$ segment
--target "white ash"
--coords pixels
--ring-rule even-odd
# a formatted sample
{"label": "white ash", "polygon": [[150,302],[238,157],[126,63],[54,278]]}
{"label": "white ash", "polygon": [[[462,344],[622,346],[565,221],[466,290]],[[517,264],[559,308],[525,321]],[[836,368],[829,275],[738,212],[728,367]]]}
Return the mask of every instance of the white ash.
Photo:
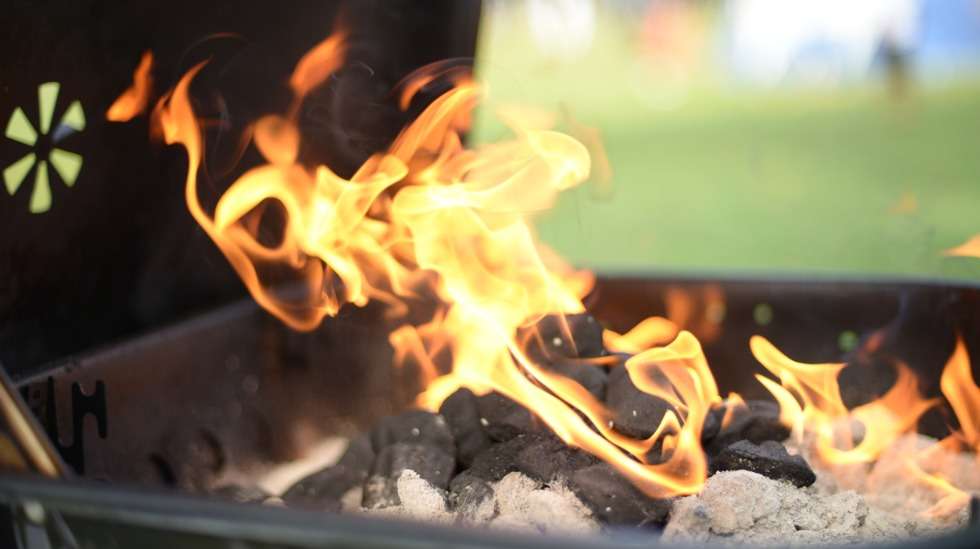
{"label": "white ash", "polygon": [[871,505],[912,522],[917,534],[926,534],[963,526],[968,519],[968,498],[949,497],[946,492],[919,479],[912,471],[914,457],[925,451],[929,454],[918,462],[928,472],[939,472],[955,486],[969,492],[980,492],[980,477],[977,473],[979,464],[975,455],[946,450],[936,445],[936,440],[920,434],[908,434],[898,439],[871,465],[859,464],[830,466],[813,460],[818,477],[817,487],[825,493],[843,489],[852,489],[862,494]]}
{"label": "white ash", "polygon": [[798,488],[787,482],[773,480],[752,472],[739,470],[719,472],[708,479],[701,493],[676,500],[663,536],[665,540],[695,543],[715,542],[733,544],[788,545],[834,544],[883,541],[905,538],[912,533],[909,524],[885,512],[869,507],[863,497],[851,490],[826,495],[811,487]]}
{"label": "white ash", "polygon": [[[454,524],[537,533],[548,533],[565,535],[598,533],[600,528],[588,509],[563,483],[542,484],[520,473],[510,473],[497,482],[492,484],[493,494],[475,506],[450,512],[446,504],[446,494],[423,479],[415,471],[405,470],[399,478],[396,484],[400,505],[374,509],[364,509],[357,505],[344,505],[344,512],[359,512],[371,515],[446,524]],[[354,502],[356,496],[352,495],[347,501]]]}
{"label": "white ash", "polygon": [[952,496],[919,480],[908,469],[909,460],[927,448],[935,450],[924,463],[943,473],[953,485],[969,491],[980,491],[977,457],[936,448],[936,439],[912,433],[899,439],[872,464],[826,465],[815,456],[806,441],[800,446],[787,445],[791,453],[802,453],[814,469],[818,481],[813,485],[802,489],[746,471],[720,472],[709,478],[700,494],[679,499],[674,505],[663,538],[676,541],[796,545],[874,542],[940,534],[965,525],[968,517],[968,499]]}

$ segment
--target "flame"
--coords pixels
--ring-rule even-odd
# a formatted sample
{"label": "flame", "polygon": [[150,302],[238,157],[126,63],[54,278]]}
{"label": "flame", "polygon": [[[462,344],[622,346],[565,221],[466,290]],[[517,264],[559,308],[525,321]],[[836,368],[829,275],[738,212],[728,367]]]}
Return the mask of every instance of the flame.
{"label": "flame", "polygon": [[957,338],[956,346],[943,371],[940,381],[941,391],[954,411],[961,429],[953,436],[964,445],[975,452],[980,453],[980,389],[972,376],[970,359],[962,339]]}
{"label": "flame", "polygon": [[671,320],[661,317],[647,317],[625,334],[620,334],[614,331],[606,329],[603,333],[603,344],[608,351],[635,354],[656,345],[662,345],[674,339],[679,332],[678,326]]}
{"label": "flame", "polygon": [[[202,161],[203,133],[191,106],[188,87],[203,65],[193,67],[158,105],[156,116],[166,143],[183,145],[189,155],[184,194],[192,215],[225,255],[257,302],[295,330],[310,330],[345,304],[360,306],[373,299],[387,303],[389,320],[403,323],[390,333],[396,365],[417,364],[424,387],[417,404],[432,410],[461,385],[480,393],[494,390],[526,406],[565,441],[605,459],[649,495],[663,497],[697,492],[708,472],[700,441],[702,423],[711,406],[722,402],[698,341],[662,319],[649,319],[625,335],[607,334],[614,347],[636,354],[621,364],[639,389],[664,399],[673,406],[650,438],[638,441],[614,430],[611,412],[582,386],[536,362],[518,334],[547,315],[584,312],[581,299],[593,282],[592,274],[575,271],[535,239],[528,218],[553,204],[558,193],[586,181],[592,168],[586,147],[570,136],[552,130],[522,126],[511,119],[514,138],[474,149],[464,148],[461,137],[483,90],[460,71],[422,70],[404,83],[398,103],[407,108],[415,94],[435,78],[451,76],[452,88],[433,101],[385,150],[374,155],[349,179],[340,178],[326,166],[306,167],[297,161],[301,137],[295,120],[304,96],[344,63],[343,33],[332,35],[300,60],[289,82],[295,97],[287,116],[269,115],[254,123],[253,144],[267,162],[249,170],[230,185],[209,215],[199,196],[197,173]],[[269,245],[257,237],[264,210],[279,206],[285,219],[278,242]],[[434,296],[439,308],[429,321],[417,324],[408,321],[409,301]],[[446,352],[452,357],[447,369],[435,357]],[[650,460],[654,447],[662,454]]]}
{"label": "flame", "polygon": [[944,255],[962,257],[976,257],[980,258],[980,234],[974,236],[961,245],[948,249],[944,253]]}
{"label": "flame", "polygon": [[133,75],[133,81],[131,87],[124,91],[113,103],[106,112],[106,119],[115,122],[126,122],[143,113],[147,106],[152,89],[152,77],[151,72],[153,64],[153,56],[151,51],[145,51]]}
{"label": "flame", "polygon": [[[957,337],[956,345],[944,368],[940,381],[941,391],[949,403],[961,427],[948,437],[928,447],[905,461],[906,469],[912,477],[938,493],[942,497],[935,504],[924,512],[925,516],[934,518],[947,517],[969,504],[970,494],[956,485],[942,470],[941,456],[950,452],[972,451],[975,455],[980,453],[980,389],[972,376],[970,359],[962,339]],[[940,470],[927,472],[928,465]],[[973,459],[980,460],[980,456]]]}
{"label": "flame", "polygon": [[[897,380],[884,396],[848,411],[841,398],[837,377],[845,365],[836,363],[808,364],[793,361],[762,336],[753,336],[750,341],[750,349],[757,360],[770,372],[779,378],[780,384],[762,376],[756,377],[776,399],[780,406],[780,420],[792,429],[794,436],[800,437],[805,433],[813,433],[816,453],[825,462],[831,464],[867,463],[873,461],[901,435],[915,428],[918,418],[937,402],[920,397],[917,380],[908,366],[897,364]],[[862,432],[853,431],[855,426],[860,426]],[[856,444],[854,438],[861,438]]]}

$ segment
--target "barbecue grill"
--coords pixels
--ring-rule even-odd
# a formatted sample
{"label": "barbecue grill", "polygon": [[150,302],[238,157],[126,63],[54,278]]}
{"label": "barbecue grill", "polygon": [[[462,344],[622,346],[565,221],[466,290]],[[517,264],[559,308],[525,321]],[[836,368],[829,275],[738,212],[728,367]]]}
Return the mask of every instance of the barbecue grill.
{"label": "barbecue grill", "polygon": [[[161,59],[159,78],[176,77],[204,54],[194,41],[201,37],[220,42],[218,57],[228,83],[264,70],[272,81],[284,81],[291,59],[318,41],[337,16],[337,5],[308,1],[273,14],[260,4],[177,2],[146,8],[108,7],[104,2],[14,3],[16,27],[5,45],[2,74],[16,74],[0,90],[2,113],[21,105],[31,118],[38,83],[59,82],[61,93],[81,98],[89,122],[61,143],[85,158],[74,185],[54,188],[49,211],[32,213],[27,189],[1,200],[0,355],[11,400],[4,410],[4,455],[22,456],[0,479],[0,534],[6,547],[551,547],[650,546],[658,543],[640,531],[593,541],[519,536],[228,502],[207,494],[220,479],[253,475],[298,457],[312,440],[336,435],[351,436],[412,405],[413,387],[394,369],[383,311],[376,305],[346,309],[310,333],[296,333],[248,299],[235,275],[187,214],[181,198],[182,156],[146,143],[147,124],[105,127],[98,116],[128,79],[133,63],[116,55],[152,48]],[[745,345],[751,334],[762,334],[799,360],[839,359],[851,364],[841,379],[846,398],[858,404],[880,386],[881,370],[862,362],[856,342],[884,333],[878,354],[904,361],[921,376],[925,395],[938,395],[940,368],[960,335],[972,356],[980,356],[980,287],[929,280],[756,278],[603,272],[585,304],[604,325],[623,331],[649,314],[666,314],[669,293],[724,295],[723,309],[695,306],[693,328],[711,362],[727,366],[715,372],[719,385],[749,398],[766,396],[750,374],[762,371]],[[403,125],[404,118],[381,93],[414,68],[440,59],[473,57],[480,5],[476,2],[438,2],[421,9],[412,2],[367,2],[342,15],[364,49],[356,51],[354,69],[344,75],[370,113],[360,121],[343,118],[353,99],[325,97],[309,129],[339,155],[328,160],[340,171],[352,169]],[[267,90],[239,90],[219,101],[230,126],[282,100]],[[903,546],[976,547],[980,529],[976,526],[936,540],[911,540]],[[938,432],[949,419],[935,414],[924,419]],[[172,36],[159,29],[181,29]]]}

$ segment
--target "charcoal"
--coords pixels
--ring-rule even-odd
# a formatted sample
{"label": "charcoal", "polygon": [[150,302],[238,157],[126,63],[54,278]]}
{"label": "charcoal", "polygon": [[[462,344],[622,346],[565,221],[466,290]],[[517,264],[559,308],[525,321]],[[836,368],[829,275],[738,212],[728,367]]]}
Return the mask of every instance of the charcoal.
{"label": "charcoal", "polygon": [[577,382],[582,386],[600,401],[604,401],[606,394],[606,388],[608,375],[604,367],[573,360],[561,360],[547,365],[548,369],[560,374]]}
{"label": "charcoal", "polygon": [[363,434],[351,441],[346,451],[335,465],[327,467],[300,480],[284,492],[282,499],[289,506],[328,511],[339,511],[341,507],[341,498],[348,491],[363,484],[375,457],[369,434]]}
{"label": "charcoal", "polygon": [[518,471],[517,458],[526,448],[543,440],[548,436],[554,436],[538,433],[524,433],[504,442],[498,443],[477,455],[472,465],[466,472],[481,479],[491,482],[496,482],[509,473]]}
{"label": "charcoal", "polygon": [[[563,358],[589,358],[603,356],[605,352],[602,339],[603,328],[591,315],[583,313],[564,315],[564,324],[561,315],[548,315],[539,320],[536,326],[539,336],[531,339],[536,343],[531,348],[532,355],[542,354],[544,358],[558,359]],[[567,322],[567,331],[563,325]]]}
{"label": "charcoal", "polygon": [[242,503],[260,503],[272,496],[269,493],[257,486],[244,486],[236,484],[228,484],[212,490],[211,494],[220,498]]}
{"label": "charcoal", "polygon": [[487,481],[465,471],[451,480],[449,490],[449,501],[451,508],[464,515],[479,508],[485,501],[493,496],[493,489]]}
{"label": "charcoal", "polygon": [[710,415],[715,415],[719,424],[719,428],[712,437],[706,439],[707,429],[703,431],[702,438],[706,452],[710,455],[716,455],[731,444],[743,439],[753,443],[758,444],[768,440],[779,441],[785,440],[789,435],[790,430],[779,421],[779,405],[769,401],[747,401],[746,406],[737,408],[733,413],[729,423],[725,428],[720,428],[720,423],[725,411],[724,407],[713,409]]}
{"label": "charcoal", "polygon": [[605,402],[607,407],[613,414],[613,425],[616,430],[630,437],[644,439],[652,435],[660,423],[664,414],[672,408],[666,401],[641,391],[633,385],[625,366],[614,366],[608,377]]}
{"label": "charcoal", "polygon": [[713,440],[718,434],[721,428],[721,423],[724,413],[724,408],[712,408],[706,416],[702,425],[701,439],[702,443]]}
{"label": "charcoal", "polygon": [[555,436],[549,436],[528,445],[519,452],[516,457],[516,466],[519,471],[536,480],[547,483],[557,479],[569,479],[572,474],[580,469],[596,464],[599,460],[590,454],[579,449],[569,446]]}
{"label": "charcoal", "polygon": [[372,447],[376,453],[380,453],[384,448],[397,443],[420,444],[432,446],[448,454],[455,454],[455,444],[452,433],[446,420],[440,415],[425,411],[417,410],[411,410],[395,416],[390,416],[381,420],[371,433]]}
{"label": "charcoal", "polygon": [[476,398],[481,422],[487,435],[493,440],[499,442],[507,441],[520,434],[540,431],[543,427],[540,421],[529,411],[521,405],[498,393],[492,392]]}
{"label": "charcoal", "polygon": [[338,464],[321,470],[300,480],[286,491],[282,497],[287,506],[324,511],[337,512],[341,511],[341,500],[346,492],[363,484],[367,476],[367,472],[363,469],[350,467]]}
{"label": "charcoal", "polygon": [[742,440],[729,445],[710,461],[712,472],[736,470],[745,470],[757,473],[776,480],[786,480],[798,487],[809,486],[815,482],[816,476],[805,460],[800,456],[790,455],[781,443],[769,440],[765,441],[758,445],[746,440]]}
{"label": "charcoal", "polygon": [[652,499],[641,492],[607,463],[598,463],[589,467],[576,471],[571,477],[568,485],[584,504],[588,506],[599,521],[610,526],[661,526],[665,523],[671,504],[670,500]]}
{"label": "charcoal", "polygon": [[457,461],[464,467],[469,467],[477,455],[493,444],[493,442],[482,426],[477,397],[469,389],[461,388],[444,401],[439,411],[446,421],[455,440]]}
{"label": "charcoal", "polygon": [[372,467],[370,475],[365,483],[362,506],[373,509],[398,505],[400,501],[397,492],[397,480],[405,470],[411,470],[434,487],[443,490],[447,489],[455,468],[455,460],[453,456],[432,445],[398,442],[383,448],[378,454]]}

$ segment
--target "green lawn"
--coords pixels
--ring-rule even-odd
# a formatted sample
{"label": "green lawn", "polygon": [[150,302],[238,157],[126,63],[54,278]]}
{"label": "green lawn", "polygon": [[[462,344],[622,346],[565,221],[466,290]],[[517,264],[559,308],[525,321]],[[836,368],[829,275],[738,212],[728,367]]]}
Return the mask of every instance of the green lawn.
{"label": "green lawn", "polygon": [[[980,232],[980,81],[914,87],[907,98],[895,102],[880,84],[824,91],[754,91],[729,87],[707,77],[685,86],[666,84],[634,59],[631,29],[609,19],[600,25],[593,52],[572,65],[537,58],[514,15],[493,19],[481,36],[479,76],[489,83],[493,101],[530,103],[549,108],[567,106],[578,120],[600,128],[614,173],[612,194],[601,198],[590,185],[565,193],[555,209],[539,217],[540,237],[576,264],[608,270],[714,271],[824,273],[944,276],[980,280],[980,260],[943,258],[940,252]],[[476,139],[493,139],[504,130],[482,115]],[[912,207],[893,211],[903,196]]]}

